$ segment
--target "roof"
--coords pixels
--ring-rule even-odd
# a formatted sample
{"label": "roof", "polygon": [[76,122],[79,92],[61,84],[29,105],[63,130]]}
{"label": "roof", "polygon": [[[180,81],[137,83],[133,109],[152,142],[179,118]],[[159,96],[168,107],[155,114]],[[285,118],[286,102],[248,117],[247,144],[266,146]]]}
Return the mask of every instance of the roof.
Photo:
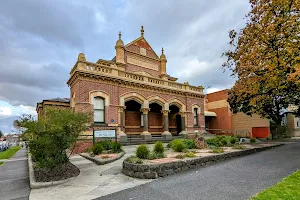
{"label": "roof", "polygon": [[215,117],[218,115],[214,112],[208,111],[204,111],[204,115],[207,116]]}
{"label": "roof", "polygon": [[51,101],[56,102],[69,103],[70,101],[70,99],[68,98],[64,98],[56,97],[58,98],[46,99],[42,101]]}

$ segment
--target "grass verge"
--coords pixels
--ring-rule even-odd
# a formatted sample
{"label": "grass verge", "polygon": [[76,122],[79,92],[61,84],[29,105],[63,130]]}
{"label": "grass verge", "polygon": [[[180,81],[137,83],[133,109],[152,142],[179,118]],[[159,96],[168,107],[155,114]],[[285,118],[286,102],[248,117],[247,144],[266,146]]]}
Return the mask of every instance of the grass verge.
{"label": "grass verge", "polygon": [[269,188],[268,188],[255,196],[250,199],[252,200],[267,200],[265,199],[272,200],[279,200],[277,199],[284,200],[289,200],[296,199],[300,198],[300,170],[297,171],[291,175],[285,178],[280,182],[273,186]]}
{"label": "grass verge", "polygon": [[22,148],[19,146],[12,146],[14,147],[10,147],[8,150],[1,152],[0,153],[0,159],[8,159],[13,156],[16,152],[20,150]]}
{"label": "grass verge", "polygon": [[4,165],[4,162],[0,162],[0,166]]}

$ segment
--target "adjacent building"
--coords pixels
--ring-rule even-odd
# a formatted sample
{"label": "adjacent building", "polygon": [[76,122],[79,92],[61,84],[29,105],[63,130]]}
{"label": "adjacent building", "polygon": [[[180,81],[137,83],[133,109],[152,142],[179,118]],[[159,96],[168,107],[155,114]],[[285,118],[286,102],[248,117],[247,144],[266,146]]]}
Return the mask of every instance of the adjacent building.
{"label": "adjacent building", "polygon": [[234,114],[231,112],[229,103],[227,102],[229,89],[224,90],[212,93],[206,95],[205,104],[205,118],[206,130],[209,132],[219,134],[232,134],[242,136],[252,137],[259,138],[265,138],[269,136],[270,132],[270,124],[269,120],[265,118],[261,118],[258,114],[254,114],[251,116],[245,114],[241,112]]}
{"label": "adjacent building", "polygon": [[48,99],[44,100],[41,102],[37,103],[36,110],[39,118],[45,114],[45,110],[49,109],[47,108],[56,109],[69,109],[70,107],[70,99],[68,98],[55,98],[51,99]]}

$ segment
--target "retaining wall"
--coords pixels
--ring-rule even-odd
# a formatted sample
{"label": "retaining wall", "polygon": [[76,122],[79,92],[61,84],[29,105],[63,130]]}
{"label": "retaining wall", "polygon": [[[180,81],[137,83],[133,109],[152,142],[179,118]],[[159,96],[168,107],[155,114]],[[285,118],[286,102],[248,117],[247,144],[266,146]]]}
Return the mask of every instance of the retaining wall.
{"label": "retaining wall", "polygon": [[159,177],[164,177],[175,173],[180,171],[184,171],[190,169],[205,165],[209,163],[214,162],[225,160],[230,158],[235,157],[241,156],[258,152],[279,146],[283,144],[277,144],[275,145],[262,147],[251,149],[244,150],[240,151],[231,152],[204,157],[191,158],[189,159],[176,161],[168,163],[154,164],[136,164],[130,163],[125,160],[124,159],[122,173],[128,176],[136,178],[147,179],[155,179]]}

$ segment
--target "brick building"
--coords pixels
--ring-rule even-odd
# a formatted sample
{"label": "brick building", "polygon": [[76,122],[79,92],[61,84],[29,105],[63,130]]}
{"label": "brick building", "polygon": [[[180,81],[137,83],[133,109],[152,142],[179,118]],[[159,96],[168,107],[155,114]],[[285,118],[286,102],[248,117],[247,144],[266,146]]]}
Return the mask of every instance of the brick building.
{"label": "brick building", "polygon": [[229,89],[224,90],[212,93],[206,95],[205,104],[205,116],[206,128],[209,132],[213,133],[224,134],[234,134],[242,136],[254,137],[263,138],[267,137],[270,133],[270,123],[268,119],[262,119],[259,115],[255,114],[251,116],[249,116],[241,112],[234,114],[230,111],[230,106],[228,102],[227,103]]}
{"label": "brick building", "polygon": [[117,129],[118,138],[122,143],[127,140],[128,135],[139,135],[145,139],[150,139],[154,135],[159,135],[169,139],[176,135],[181,135],[186,137],[196,131],[200,132],[204,132],[205,128],[204,109],[204,101],[203,86],[190,86],[187,82],[183,84],[177,82],[177,78],[168,75],[166,70],[167,60],[163,48],[160,57],[155,53],[144,37],[144,31],[142,26],[141,32],[141,36],[128,44],[124,45],[120,34],[115,46],[116,56],[111,60],[106,60],[100,59],[96,62],[87,61],[85,54],[79,53],[77,61],[70,72],[70,77],[67,83],[70,88],[70,107],[77,112],[87,112],[94,113],[91,125],[95,130],[108,129]]}
{"label": "brick building", "polygon": [[51,99],[48,99],[44,100],[41,102],[37,103],[36,112],[37,110],[38,117],[43,116],[46,110],[50,108],[51,109],[66,109],[70,108],[70,99],[68,98],[55,98]]}

